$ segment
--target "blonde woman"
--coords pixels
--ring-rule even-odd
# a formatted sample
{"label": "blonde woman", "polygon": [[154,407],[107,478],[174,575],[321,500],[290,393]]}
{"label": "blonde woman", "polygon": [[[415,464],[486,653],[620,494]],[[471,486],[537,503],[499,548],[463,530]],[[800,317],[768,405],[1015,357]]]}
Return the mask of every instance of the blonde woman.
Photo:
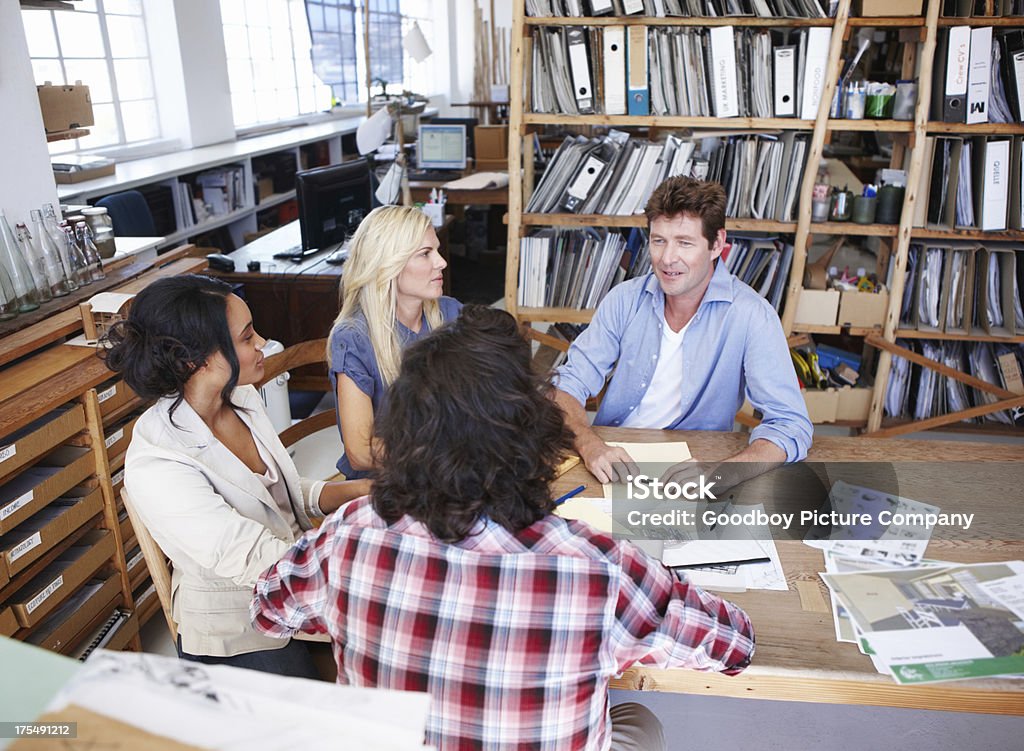
{"label": "blonde woman", "polygon": [[403,347],[456,317],[462,305],[453,298],[443,296],[443,271],[448,264],[439,253],[439,241],[428,217],[416,207],[384,206],[373,210],[361,223],[354,236],[342,283],[342,307],[329,336],[328,351],[331,381],[337,395],[339,428],[345,450],[336,467],[348,479],[364,478],[373,467],[371,444],[374,417],[384,406],[387,388],[398,375]]}

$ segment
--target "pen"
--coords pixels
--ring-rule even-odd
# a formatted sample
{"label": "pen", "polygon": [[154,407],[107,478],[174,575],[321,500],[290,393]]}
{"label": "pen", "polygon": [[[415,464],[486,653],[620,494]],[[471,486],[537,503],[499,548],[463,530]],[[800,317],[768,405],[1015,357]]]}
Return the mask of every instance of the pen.
{"label": "pen", "polygon": [[571,498],[579,494],[586,489],[586,485],[580,485],[562,496],[555,500],[554,505],[556,506],[560,505]]}

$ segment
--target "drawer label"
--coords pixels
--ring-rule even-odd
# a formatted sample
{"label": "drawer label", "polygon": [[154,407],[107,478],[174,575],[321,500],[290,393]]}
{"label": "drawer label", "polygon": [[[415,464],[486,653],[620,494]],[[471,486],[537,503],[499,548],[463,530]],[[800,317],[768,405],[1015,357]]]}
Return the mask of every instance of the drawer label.
{"label": "drawer label", "polygon": [[98,402],[102,403],[116,395],[117,391],[117,384],[115,384],[102,391],[97,393]]}
{"label": "drawer label", "polygon": [[17,452],[17,448],[15,444],[11,444],[0,449],[0,463],[1,463],[15,456]]}
{"label": "drawer label", "polygon": [[143,553],[140,551],[130,558],[126,563],[126,567],[129,569],[133,568],[139,563],[143,560]]}
{"label": "drawer label", "polygon": [[125,470],[122,468],[112,475],[111,479],[111,483],[115,486],[123,482],[125,474]]}
{"label": "drawer label", "polygon": [[13,548],[10,552],[9,559],[12,563],[36,547],[41,544],[41,533],[38,531],[28,538],[27,538]]}
{"label": "drawer label", "polygon": [[121,428],[116,431],[107,437],[106,437],[104,442],[106,449],[110,450],[110,447],[123,438],[124,434],[124,428]]}
{"label": "drawer label", "polygon": [[45,589],[40,592],[27,603],[26,610],[30,614],[36,609],[51,595],[63,585],[63,577],[61,574],[49,584]]}
{"label": "drawer label", "polygon": [[32,501],[34,496],[34,490],[30,490],[4,507],[0,509],[0,521],[4,520]]}

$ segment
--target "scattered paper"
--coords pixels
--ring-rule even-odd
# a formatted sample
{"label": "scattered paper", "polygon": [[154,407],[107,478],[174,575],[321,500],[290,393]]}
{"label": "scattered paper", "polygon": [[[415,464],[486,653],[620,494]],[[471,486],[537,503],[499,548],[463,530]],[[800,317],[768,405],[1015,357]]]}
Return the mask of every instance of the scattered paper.
{"label": "scattered paper", "polygon": [[509,177],[507,172],[479,172],[443,184],[444,189],[477,190],[496,189],[504,187],[509,184]]}
{"label": "scattered paper", "polygon": [[390,136],[392,127],[392,118],[386,106],[380,108],[369,118],[360,124],[356,132],[356,141],[359,154],[363,156],[374,151],[384,144]]}

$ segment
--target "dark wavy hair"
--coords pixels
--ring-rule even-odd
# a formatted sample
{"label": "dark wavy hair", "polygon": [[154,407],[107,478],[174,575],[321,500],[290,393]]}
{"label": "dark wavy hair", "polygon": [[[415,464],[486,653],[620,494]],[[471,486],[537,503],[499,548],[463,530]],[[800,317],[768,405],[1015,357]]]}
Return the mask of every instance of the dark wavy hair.
{"label": "dark wavy hair", "polygon": [[658,218],[671,218],[682,215],[691,215],[701,220],[704,236],[712,247],[716,241],[718,232],[725,227],[726,195],[724,188],[717,182],[700,180],[684,176],[675,176],[665,180],[653,191],[645,208],[645,215],[649,223]]}
{"label": "dark wavy hair", "polygon": [[571,450],[573,436],[555,402],[549,397],[551,386],[531,370],[529,344],[520,333],[515,319],[506,312],[478,305],[466,305],[457,319],[405,349],[399,374],[390,388],[388,402],[375,422],[375,461],[373,507],[390,524],[406,513],[426,525],[438,540],[454,543],[468,537],[481,518],[486,516],[515,534],[554,510],[549,488],[561,459]]}
{"label": "dark wavy hair", "polygon": [[232,287],[222,281],[201,275],[182,275],[155,280],[135,296],[126,321],[116,324],[102,339],[98,354],[110,369],[120,374],[128,385],[140,396],[150,400],[165,397],[176,397],[170,409],[171,417],[184,398],[184,386],[213,353],[220,352],[230,365],[231,376],[220,394],[225,403],[231,404],[230,396],[237,383],[240,368],[226,317],[227,299]]}

